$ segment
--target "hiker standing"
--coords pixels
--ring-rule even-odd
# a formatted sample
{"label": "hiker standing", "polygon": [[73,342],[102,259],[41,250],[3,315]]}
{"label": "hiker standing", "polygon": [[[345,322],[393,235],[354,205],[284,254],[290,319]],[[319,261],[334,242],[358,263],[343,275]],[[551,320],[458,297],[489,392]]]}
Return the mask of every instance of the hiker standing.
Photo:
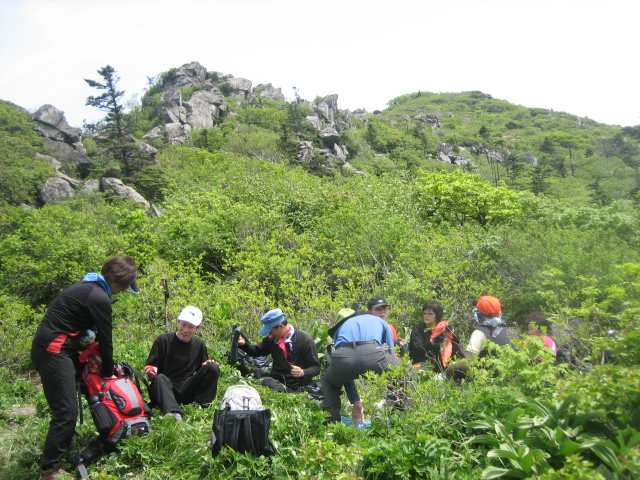
{"label": "hiker standing", "polygon": [[70,446],[75,429],[78,411],[78,404],[76,396],[76,382],[80,370],[78,352],[94,341],[98,342],[100,355],[102,359],[101,376],[110,379],[113,375],[112,314],[112,303],[111,296],[129,289],[134,293],[139,293],[135,281],[137,277],[137,268],[133,258],[123,255],[111,257],[103,266],[100,275],[94,272],[88,273],[79,281],[68,287],[57,295],[46,311],[32,342],[31,359],[41,378],[45,396],[52,412],[52,417],[43,450],[40,474],[41,480],[51,480],[65,473],[62,469],[62,458]]}
{"label": "hiker standing", "polygon": [[362,402],[357,391],[355,380],[368,371],[379,373],[388,370],[389,365],[398,365],[398,360],[393,351],[394,343],[392,331],[385,320],[368,312],[355,312],[339,321],[336,325],[329,330],[329,334],[334,340],[335,348],[331,358],[331,362],[322,381],[324,399],[322,408],[330,414],[325,423],[337,422],[341,421],[340,409],[341,405],[340,395],[343,385],[353,406],[352,417],[354,425],[365,420]]}
{"label": "hiker standing", "polygon": [[320,365],[316,345],[312,338],[307,334],[297,329],[286,320],[286,316],[281,309],[276,308],[269,311],[262,316],[261,321],[263,326],[259,332],[259,336],[266,336],[258,345],[248,343],[242,336],[238,340],[238,347],[252,357],[272,355],[273,363],[272,368],[267,377],[262,380],[262,385],[276,390],[291,392],[311,384],[314,378],[320,371]]}
{"label": "hiker standing", "polygon": [[177,331],[158,335],[153,344],[145,366],[145,373],[151,382],[149,388],[152,403],[166,415],[172,415],[180,422],[185,415],[180,405],[194,402],[208,408],[216,396],[218,380],[220,373],[219,364],[208,358],[208,352],[204,341],[194,335],[202,329],[203,316],[201,310],[193,306],[186,306],[177,317]]}

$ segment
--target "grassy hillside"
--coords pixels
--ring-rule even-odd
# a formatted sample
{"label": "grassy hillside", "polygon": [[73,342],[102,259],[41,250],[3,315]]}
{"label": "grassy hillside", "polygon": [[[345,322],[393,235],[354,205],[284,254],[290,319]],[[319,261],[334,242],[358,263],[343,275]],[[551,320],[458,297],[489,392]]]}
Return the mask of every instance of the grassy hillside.
{"label": "grassy hillside", "polygon": [[[393,308],[389,319],[403,338],[419,320],[421,304],[435,298],[445,305],[445,317],[466,341],[474,326],[468,315],[480,294],[499,296],[509,324],[522,331],[527,314],[541,309],[568,332],[577,360],[574,367],[556,366],[533,338],[498,359],[499,377],[481,369],[472,372],[476,380],[461,385],[437,381],[429,374],[413,379],[410,365],[368,382],[364,411],[374,424],[364,431],[341,425],[323,427],[321,406],[305,397],[260,390],[274,414],[272,438],[278,453],[271,461],[227,452],[213,461],[206,446],[214,412],[189,406],[187,421],[177,426],[172,418],[154,417],[150,436],[130,440],[121,452],[89,468],[94,479],[227,478],[354,478],[377,479],[441,478],[638,478],[640,461],[638,394],[640,350],[637,316],[639,310],[640,220],[636,204],[637,132],[599,124],[567,114],[521,107],[477,93],[433,94],[422,92],[393,99],[387,110],[360,120],[343,114],[341,140],[353,157],[347,161],[366,175],[342,167],[324,168],[321,162],[299,165],[291,155],[288,132],[305,133],[298,120],[311,110],[310,104],[264,101],[254,104],[228,97],[230,112],[216,126],[193,135],[191,143],[180,147],[159,143],[158,165],[124,178],[165,212],[152,219],[139,204],[85,191],[56,206],[40,206],[36,194],[51,169],[34,154],[44,152],[23,111],[7,102],[0,103],[0,164],[6,185],[0,192],[0,368],[3,374],[0,383],[0,476],[19,480],[34,477],[49,418],[42,390],[31,383],[30,342],[44,310],[56,293],[118,252],[133,256],[140,266],[140,296],[124,296],[115,306],[115,356],[142,368],[154,337],[173,327],[177,313],[189,303],[205,312],[204,337],[214,358],[223,363],[220,391],[239,380],[238,371],[224,363],[232,322],[239,322],[255,341],[262,311],[282,307],[293,324],[313,335],[322,349],[338,309],[377,294],[386,296]],[[158,89],[151,88],[139,107],[128,115],[129,127],[138,138],[154,124]],[[119,162],[102,146],[100,136],[86,133],[85,147],[98,167],[90,175],[96,178]],[[474,162],[478,169],[443,164],[434,159],[442,142]],[[406,396],[406,412],[375,407],[390,387]],[[537,156],[540,165],[521,164],[511,157],[527,152]],[[619,364],[598,365],[605,348],[618,354]],[[438,126],[413,117],[437,113]],[[166,303],[161,280],[166,279],[171,295]],[[79,429],[87,436],[93,430],[90,421]],[[620,332],[616,339],[605,336],[610,328]],[[24,408],[33,406],[36,415],[24,415]]]}

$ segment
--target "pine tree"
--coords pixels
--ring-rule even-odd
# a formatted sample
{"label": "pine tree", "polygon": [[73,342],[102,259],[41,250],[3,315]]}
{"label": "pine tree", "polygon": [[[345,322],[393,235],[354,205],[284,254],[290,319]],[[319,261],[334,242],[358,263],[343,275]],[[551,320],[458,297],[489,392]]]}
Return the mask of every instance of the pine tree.
{"label": "pine tree", "polygon": [[125,136],[124,127],[124,107],[119,103],[126,92],[117,90],[117,85],[120,80],[116,75],[116,70],[108,64],[96,72],[104,79],[104,83],[88,79],[84,79],[90,87],[100,90],[105,90],[105,92],[98,96],[90,96],[87,98],[86,105],[95,107],[103,111],[107,112],[105,119],[106,128],[111,137],[120,140]]}

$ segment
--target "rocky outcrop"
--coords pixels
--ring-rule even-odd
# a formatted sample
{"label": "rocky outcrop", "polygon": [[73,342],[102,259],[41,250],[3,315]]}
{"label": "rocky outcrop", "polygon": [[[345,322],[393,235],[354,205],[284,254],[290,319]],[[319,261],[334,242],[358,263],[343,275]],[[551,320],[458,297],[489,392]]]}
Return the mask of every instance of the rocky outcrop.
{"label": "rocky outcrop", "polygon": [[35,130],[45,138],[45,147],[48,152],[60,162],[77,165],[81,174],[86,174],[88,169],[94,166],[93,162],[87,156],[82,143],[81,130],[70,126],[65,119],[63,112],[51,105],[43,105],[34,113],[30,115],[29,120],[35,123]]}
{"label": "rocky outcrop", "polygon": [[[440,143],[435,159],[442,163],[454,165],[464,167],[474,168],[478,168],[476,166],[470,159],[459,153],[454,153],[454,149],[453,146],[446,143]],[[463,151],[463,149],[459,149]]]}
{"label": "rocky outcrop", "polygon": [[476,142],[472,142],[468,147],[477,155],[481,155],[499,162],[504,162],[504,157],[503,152],[493,149],[482,144]]}
{"label": "rocky outcrop", "polygon": [[[227,112],[228,108],[224,100],[225,96],[242,98],[251,101],[258,97],[284,101],[285,99],[280,88],[276,88],[269,84],[262,84],[252,89],[252,82],[244,78],[237,78],[232,75],[226,75],[214,71],[210,72],[197,62],[192,62],[169,72],[164,80],[162,87],[163,91],[158,112],[160,125],[146,133],[142,138],[150,140],[165,140],[173,144],[182,144],[188,141],[190,132],[212,127],[218,118],[222,116]],[[189,99],[185,101],[179,88],[185,88],[196,89]]]}

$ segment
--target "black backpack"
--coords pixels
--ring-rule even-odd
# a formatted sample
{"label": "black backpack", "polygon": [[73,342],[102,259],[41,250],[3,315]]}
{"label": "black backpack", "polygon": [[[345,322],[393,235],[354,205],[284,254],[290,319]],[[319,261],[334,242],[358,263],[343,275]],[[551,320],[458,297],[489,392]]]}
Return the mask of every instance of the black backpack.
{"label": "black backpack", "polygon": [[232,327],[232,341],[231,348],[228,353],[228,363],[237,367],[242,376],[252,376],[257,379],[262,378],[267,376],[271,370],[273,362],[270,357],[252,357],[238,347],[238,340],[241,335],[248,343],[248,340],[242,331],[242,328],[235,322]]}
{"label": "black backpack", "polygon": [[257,456],[270,456],[274,454],[274,450],[269,438],[271,414],[269,409],[263,409],[260,397],[256,389],[244,383],[232,386],[227,389],[223,398],[220,410],[215,411],[212,435],[211,434],[212,455],[215,459],[224,445],[240,453],[249,452]]}

